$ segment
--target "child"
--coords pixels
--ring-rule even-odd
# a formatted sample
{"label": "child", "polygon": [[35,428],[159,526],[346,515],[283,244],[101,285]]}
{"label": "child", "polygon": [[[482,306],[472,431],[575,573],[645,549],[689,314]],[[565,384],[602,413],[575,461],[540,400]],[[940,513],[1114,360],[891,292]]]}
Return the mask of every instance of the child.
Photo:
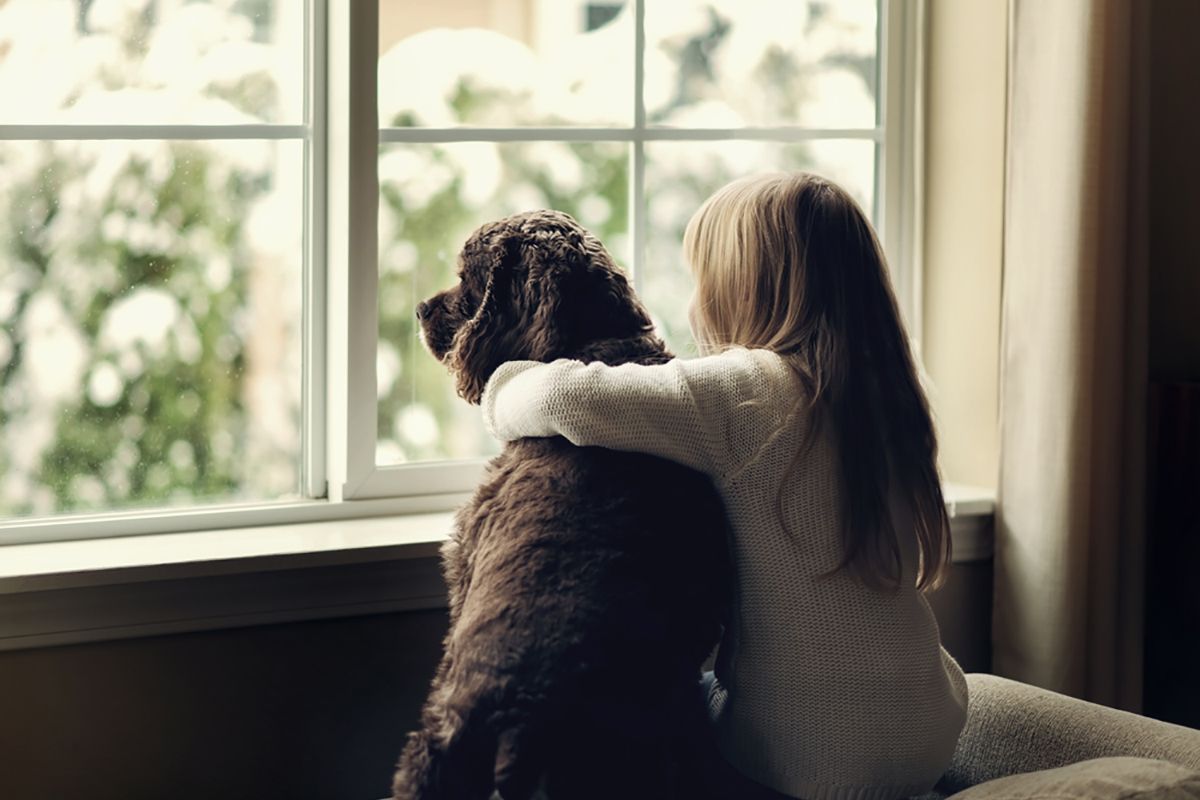
{"label": "child", "polygon": [[810,174],[774,174],[738,180],[718,191],[695,213],[684,235],[684,250],[697,284],[688,315],[703,357],[655,366],[511,362],[496,369],[482,398],[486,423],[500,440],[561,435],[577,444],[643,452],[674,460],[711,475],[724,500],[733,532],[736,598],[707,694],[718,750],[748,782],[742,797],[767,789],[802,798],[898,798],[929,791],[948,765],[966,714],[967,689],[961,669],[940,646],[938,627],[922,591],[938,585],[949,562],[949,532],[935,461],[935,435],[877,240],[864,214],[840,187]]}

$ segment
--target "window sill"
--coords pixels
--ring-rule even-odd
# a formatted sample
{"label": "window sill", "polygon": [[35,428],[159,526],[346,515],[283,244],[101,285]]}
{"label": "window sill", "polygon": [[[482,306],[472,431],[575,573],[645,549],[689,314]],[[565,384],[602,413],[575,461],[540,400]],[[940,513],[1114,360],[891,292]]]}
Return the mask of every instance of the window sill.
{"label": "window sill", "polygon": [[[324,618],[444,607],[445,599],[437,552],[451,530],[453,513],[430,513],[413,515],[8,546],[0,548],[0,651]],[[990,558],[993,498],[989,491],[949,485],[946,492],[952,524],[956,562]]]}

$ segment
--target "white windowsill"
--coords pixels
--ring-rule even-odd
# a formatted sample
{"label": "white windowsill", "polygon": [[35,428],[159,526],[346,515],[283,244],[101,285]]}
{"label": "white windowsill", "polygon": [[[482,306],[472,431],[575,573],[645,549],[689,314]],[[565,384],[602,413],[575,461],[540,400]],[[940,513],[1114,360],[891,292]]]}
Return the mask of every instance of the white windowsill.
{"label": "white windowsill", "polygon": [[[438,551],[451,529],[453,514],[449,512],[9,546],[0,547],[0,650],[6,650],[382,612],[444,607]],[[951,485],[945,491],[952,522],[956,562],[989,558],[994,498],[989,491]]]}
{"label": "white windowsill", "polygon": [[447,512],[160,534],[6,546],[0,550],[0,596],[13,593],[208,576],[432,556],[451,531],[453,513]]}

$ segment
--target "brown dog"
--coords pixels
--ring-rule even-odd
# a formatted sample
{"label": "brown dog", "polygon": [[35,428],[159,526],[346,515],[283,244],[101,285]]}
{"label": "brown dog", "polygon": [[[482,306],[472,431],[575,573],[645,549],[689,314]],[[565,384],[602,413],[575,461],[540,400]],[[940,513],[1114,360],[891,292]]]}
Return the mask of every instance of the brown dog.
{"label": "brown dog", "polygon": [[[472,500],[458,513],[455,535],[442,551],[450,601],[450,629],[418,731],[410,735],[393,783],[396,798],[484,800],[497,791],[506,800],[545,796],[553,800],[671,798],[688,782],[687,739],[706,723],[698,685],[699,667],[717,642],[728,601],[729,568],[724,511],[708,478],[676,464],[645,455],[574,446],[562,438],[513,441],[494,461]],[[455,375],[460,396],[477,404],[488,378],[501,362],[516,359],[659,363],[671,358],[624,277],[600,242],[564,213],[540,210],[485,224],[469,238],[459,258],[459,284],[418,306],[427,346]]]}

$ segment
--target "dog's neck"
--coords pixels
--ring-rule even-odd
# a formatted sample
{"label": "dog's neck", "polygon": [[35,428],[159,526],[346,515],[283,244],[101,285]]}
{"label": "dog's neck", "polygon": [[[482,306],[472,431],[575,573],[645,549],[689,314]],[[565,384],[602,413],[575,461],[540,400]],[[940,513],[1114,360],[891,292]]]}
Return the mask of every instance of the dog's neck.
{"label": "dog's neck", "polygon": [[625,363],[656,364],[668,362],[673,356],[660,338],[653,334],[646,334],[638,337],[605,339],[591,342],[581,347],[574,353],[563,356],[586,362],[598,361],[610,365],[617,365]]}

